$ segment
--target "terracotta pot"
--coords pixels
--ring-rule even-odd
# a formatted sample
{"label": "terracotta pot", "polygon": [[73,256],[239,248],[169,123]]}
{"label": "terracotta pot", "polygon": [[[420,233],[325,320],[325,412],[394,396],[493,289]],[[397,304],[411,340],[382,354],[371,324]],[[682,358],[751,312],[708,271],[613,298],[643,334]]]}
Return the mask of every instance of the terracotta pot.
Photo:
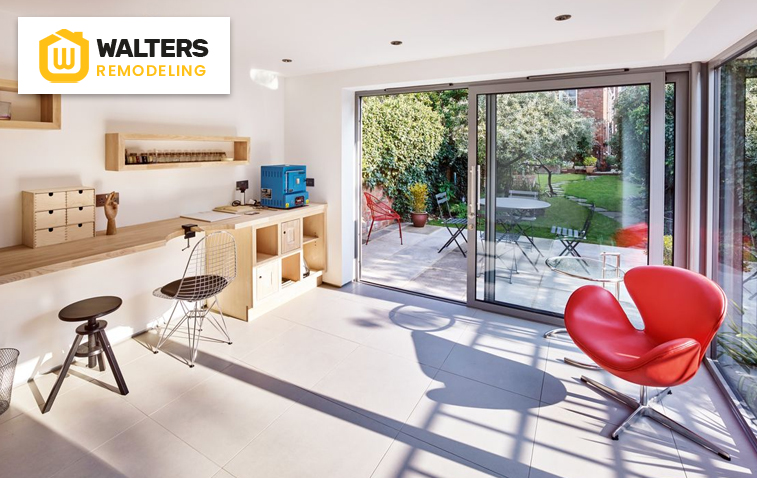
{"label": "terracotta pot", "polygon": [[594,166],[586,166],[586,173],[589,174],[595,173],[594,172],[596,167]]}
{"label": "terracotta pot", "polygon": [[411,217],[413,226],[421,228],[425,226],[427,222],[429,214],[426,212],[421,213],[411,212]]}

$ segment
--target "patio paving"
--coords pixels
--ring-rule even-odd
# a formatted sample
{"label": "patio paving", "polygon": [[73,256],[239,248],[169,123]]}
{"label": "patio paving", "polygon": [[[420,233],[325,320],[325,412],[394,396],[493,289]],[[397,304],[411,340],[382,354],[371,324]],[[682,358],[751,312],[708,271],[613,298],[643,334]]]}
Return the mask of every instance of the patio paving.
{"label": "patio paving", "polygon": [[[400,245],[399,234],[396,225],[385,228],[373,234],[369,243],[362,245],[361,279],[368,282],[443,298],[466,302],[467,260],[454,243],[439,253],[439,249],[451,237],[445,227],[427,225],[423,228],[415,228],[410,224],[402,224],[404,245]],[[560,242],[552,239],[534,238],[535,243],[541,254],[522,236],[519,241],[523,253],[514,244],[498,244],[497,252],[495,288],[495,301],[553,312],[562,313],[568,298],[575,289],[590,282],[554,272],[545,265],[546,258],[559,255],[563,248]],[[578,250],[582,257],[599,259],[602,252],[616,252],[621,254],[621,268],[625,270],[647,263],[647,254],[642,250],[586,243],[578,246]],[[479,252],[477,287],[477,300],[483,300],[483,255]],[[636,311],[625,289],[621,285],[621,302],[629,315],[636,315]],[[464,250],[468,251],[468,244],[459,239]]]}

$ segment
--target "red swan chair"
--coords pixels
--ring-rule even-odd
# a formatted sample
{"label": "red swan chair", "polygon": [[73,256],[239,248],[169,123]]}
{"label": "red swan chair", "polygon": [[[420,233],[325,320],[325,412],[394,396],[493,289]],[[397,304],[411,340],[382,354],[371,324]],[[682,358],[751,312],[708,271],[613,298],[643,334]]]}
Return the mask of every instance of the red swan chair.
{"label": "red swan chair", "polygon": [[[730,455],[712,443],[664,415],[651,406],[671,392],[670,387],[682,384],[694,377],[712,340],[723,322],[727,304],[725,294],[718,285],[701,275],[681,268],[662,266],[641,266],[629,270],[625,275],[625,285],[644,322],[644,330],[635,329],[612,293],[600,287],[590,285],[579,288],[569,298],[565,312],[565,326],[576,345],[602,368],[618,377],[641,386],[640,398],[637,400],[582,375],[581,380],[593,389],[630,407],[634,412],[611,434],[614,440],[639,417],[646,416],[728,460]],[[653,396],[648,396],[647,387],[663,387],[663,391]]]}

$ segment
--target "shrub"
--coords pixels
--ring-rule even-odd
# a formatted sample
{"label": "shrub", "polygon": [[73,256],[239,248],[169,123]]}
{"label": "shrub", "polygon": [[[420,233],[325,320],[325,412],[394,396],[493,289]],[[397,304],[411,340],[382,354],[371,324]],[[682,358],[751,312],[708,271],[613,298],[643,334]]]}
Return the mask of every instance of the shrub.
{"label": "shrub", "polygon": [[444,138],[444,127],[441,114],[435,111],[427,94],[404,94],[400,95],[369,97],[363,99],[362,108],[362,144],[363,178],[364,185],[369,188],[380,186],[393,201],[393,208],[401,214],[407,214],[411,209],[407,192],[411,184],[427,181],[426,169],[432,164]]}
{"label": "shrub", "polygon": [[426,208],[428,193],[428,186],[424,183],[416,183],[411,185],[408,189],[410,196],[410,200],[412,207],[412,212],[421,213],[426,212]]}
{"label": "shrub", "polygon": [[596,157],[592,156],[586,156],[583,161],[583,165],[589,167],[596,166],[597,162],[598,161]]}

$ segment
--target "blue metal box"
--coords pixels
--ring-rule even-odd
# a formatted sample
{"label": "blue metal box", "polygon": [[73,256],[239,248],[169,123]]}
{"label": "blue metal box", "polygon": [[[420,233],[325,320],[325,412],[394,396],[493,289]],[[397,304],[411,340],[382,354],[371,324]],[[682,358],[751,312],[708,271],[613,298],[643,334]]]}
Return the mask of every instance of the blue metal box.
{"label": "blue metal box", "polygon": [[309,201],[308,193],[306,190],[306,166],[300,165],[270,165],[261,167],[261,202],[263,206],[276,208],[287,209],[306,205]]}

